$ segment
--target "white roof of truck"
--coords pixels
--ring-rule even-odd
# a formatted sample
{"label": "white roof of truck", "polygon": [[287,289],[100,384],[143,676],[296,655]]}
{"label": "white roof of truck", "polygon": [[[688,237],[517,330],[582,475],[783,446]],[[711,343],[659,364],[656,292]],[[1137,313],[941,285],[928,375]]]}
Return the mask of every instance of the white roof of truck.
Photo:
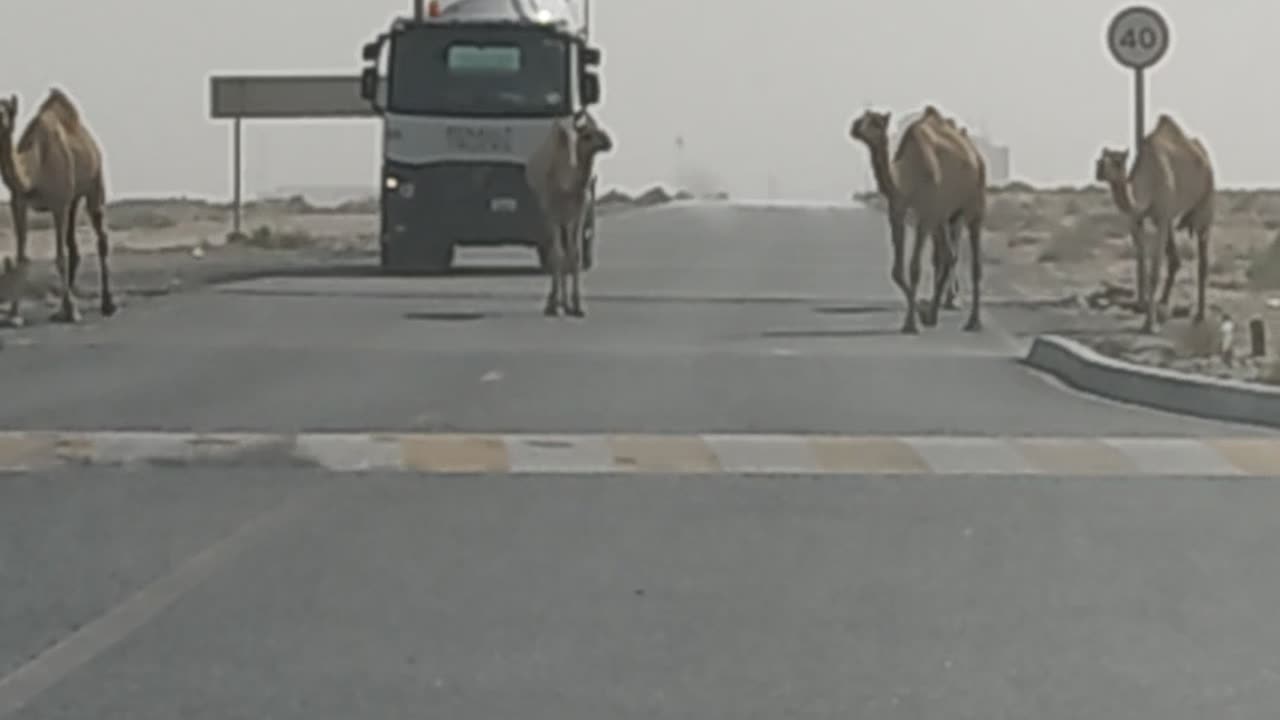
{"label": "white roof of truck", "polygon": [[499,21],[542,23],[561,25],[572,32],[581,32],[583,28],[581,13],[572,0],[440,0],[440,15],[431,21],[474,22],[490,22]]}

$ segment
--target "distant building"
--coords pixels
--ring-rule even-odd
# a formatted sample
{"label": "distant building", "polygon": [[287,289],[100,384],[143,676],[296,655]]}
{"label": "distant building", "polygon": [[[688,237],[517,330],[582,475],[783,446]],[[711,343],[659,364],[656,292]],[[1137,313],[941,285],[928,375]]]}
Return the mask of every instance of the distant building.
{"label": "distant building", "polygon": [[[1012,179],[1011,152],[1009,146],[999,145],[969,128],[969,135],[983,157],[987,168],[988,185],[1002,185],[1008,183]],[[922,112],[915,112],[902,117],[897,124],[893,145],[896,146],[901,130],[921,116]]]}

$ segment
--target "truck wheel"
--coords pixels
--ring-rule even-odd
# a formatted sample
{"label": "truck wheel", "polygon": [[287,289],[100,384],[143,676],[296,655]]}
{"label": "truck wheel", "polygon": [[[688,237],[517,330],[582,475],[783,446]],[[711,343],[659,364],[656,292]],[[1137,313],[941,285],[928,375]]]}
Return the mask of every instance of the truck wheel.
{"label": "truck wheel", "polygon": [[416,271],[434,274],[447,274],[452,268],[455,257],[455,248],[453,242],[442,245],[431,247],[425,257],[419,256],[406,259],[401,253],[394,251],[387,245],[380,245],[380,268],[383,273],[390,274],[412,273]]}
{"label": "truck wheel", "polygon": [[455,246],[453,242],[447,242],[438,247],[433,248],[432,257],[426,269],[429,272],[435,274],[448,274],[452,269],[455,258]]}

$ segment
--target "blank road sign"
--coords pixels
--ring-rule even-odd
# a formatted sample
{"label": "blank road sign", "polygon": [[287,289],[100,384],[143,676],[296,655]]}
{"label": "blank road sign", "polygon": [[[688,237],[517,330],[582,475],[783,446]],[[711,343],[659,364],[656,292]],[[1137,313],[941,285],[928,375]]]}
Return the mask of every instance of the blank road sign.
{"label": "blank road sign", "polygon": [[[281,119],[363,117],[373,117],[377,114],[361,96],[359,75],[346,76],[291,75],[251,76],[210,76],[210,117],[215,118],[276,118]],[[381,78],[379,95],[385,98],[385,78]]]}
{"label": "blank road sign", "polygon": [[1119,12],[1109,24],[1107,32],[1107,43],[1112,56],[1119,64],[1132,69],[1143,69],[1151,67],[1161,60],[1166,53],[1170,43],[1170,29],[1164,17],[1155,9],[1143,6],[1131,6]]}

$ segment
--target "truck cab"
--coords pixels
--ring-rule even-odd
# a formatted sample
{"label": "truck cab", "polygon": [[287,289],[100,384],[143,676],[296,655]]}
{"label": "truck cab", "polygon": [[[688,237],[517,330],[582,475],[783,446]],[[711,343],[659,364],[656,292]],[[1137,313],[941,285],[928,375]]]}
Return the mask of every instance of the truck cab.
{"label": "truck cab", "polygon": [[[553,121],[600,101],[600,82],[593,69],[600,61],[600,51],[590,46],[582,23],[567,0],[457,0],[449,5],[432,0],[408,18],[397,18],[388,30],[364,47],[361,93],[383,120],[380,202],[380,262],[384,271],[447,272],[452,265],[456,247],[513,245],[534,248],[544,268],[547,225],[523,175],[526,160],[546,137]],[[593,177],[584,229],[584,268],[591,267],[593,254],[595,182]],[[385,76],[378,65],[385,58]]]}

